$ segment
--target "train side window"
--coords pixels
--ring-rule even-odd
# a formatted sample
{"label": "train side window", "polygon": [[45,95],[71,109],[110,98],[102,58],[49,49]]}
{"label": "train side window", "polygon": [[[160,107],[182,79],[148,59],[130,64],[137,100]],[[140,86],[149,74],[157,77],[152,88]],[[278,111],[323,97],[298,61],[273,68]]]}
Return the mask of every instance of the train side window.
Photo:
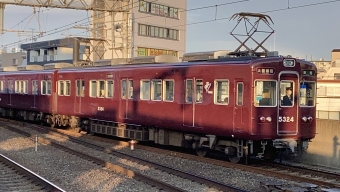
{"label": "train side window", "polygon": [[24,86],[23,91],[24,94],[28,94],[28,81],[26,80],[24,81],[23,82],[23,88]]}
{"label": "train side window", "polygon": [[314,106],[315,104],[315,91],[316,89],[315,82],[308,82],[304,81],[306,82],[300,82],[300,106],[304,107],[309,106]]}
{"label": "train side window", "polygon": [[25,81],[20,81],[20,88],[19,92],[22,94],[24,94],[25,87],[24,82]]}
{"label": "train side window", "polygon": [[163,88],[164,86],[163,94],[164,92],[163,99],[165,101],[174,101],[174,80],[166,80],[162,81],[164,82]]}
{"label": "train side window", "polygon": [[150,100],[150,80],[141,80],[140,98],[142,100]]}
{"label": "train side window", "polygon": [[237,85],[237,102],[236,104],[240,106],[243,105],[243,96],[244,92],[243,89],[244,91],[243,86],[244,86],[242,82],[238,82]]}
{"label": "train side window", "polygon": [[91,80],[90,83],[90,91],[89,89],[90,93],[90,97],[96,97],[97,95],[97,81],[95,80]]}
{"label": "train side window", "polygon": [[4,89],[5,91],[4,86],[4,81],[0,81],[0,92],[3,93],[4,93]]}
{"label": "train side window", "polygon": [[21,81],[17,80],[15,82],[15,93],[20,93],[20,82]]}
{"label": "train side window", "polygon": [[126,99],[126,94],[127,90],[126,89],[127,85],[126,84],[126,80],[122,80],[121,83],[121,97],[122,99]]}
{"label": "train side window", "polygon": [[129,80],[128,83],[129,81],[128,88],[128,99],[133,99],[133,80]]}
{"label": "train side window", "polygon": [[151,88],[152,92],[152,96],[151,94],[152,98],[151,99],[155,101],[161,101],[162,99],[162,80],[152,80],[152,86]]}
{"label": "train side window", "polygon": [[46,95],[47,91],[45,90],[47,89],[46,84],[45,82],[47,81],[43,80],[41,82],[41,95]]}
{"label": "train side window", "polygon": [[214,94],[215,92],[214,103],[217,104],[224,105],[228,105],[229,103],[229,81],[227,80],[215,80],[215,89]]}
{"label": "train side window", "polygon": [[85,85],[85,81],[80,79],[79,79],[77,80],[76,81],[76,96],[84,97]]}
{"label": "train side window", "polygon": [[186,99],[186,103],[191,103],[193,99],[191,98],[193,98],[192,89],[192,79],[187,79],[186,82],[186,93],[185,97]]}
{"label": "train side window", "polygon": [[47,90],[47,95],[51,95],[52,91],[52,85],[51,80],[47,80],[46,82],[47,86],[46,84]]}
{"label": "train side window", "polygon": [[113,98],[114,92],[113,93],[114,89],[114,81],[112,80],[107,80],[106,83],[107,83],[106,87],[107,87],[106,93],[106,97],[109,98]]}
{"label": "train side window", "polygon": [[203,80],[201,79],[197,79],[196,82],[196,103],[202,103],[203,101]]}
{"label": "train side window", "polygon": [[65,96],[70,96],[71,87],[71,83],[68,79],[68,81],[65,81]]}
{"label": "train side window", "polygon": [[38,93],[38,81],[36,80],[32,80],[32,93],[33,95],[37,95]]}
{"label": "train side window", "polygon": [[276,91],[277,83],[276,81],[266,80],[256,80],[255,82],[254,105],[257,106],[266,106],[264,107],[271,106],[276,106],[277,104],[277,95]]}
{"label": "train side window", "polygon": [[64,81],[59,81],[58,84],[58,94],[59,96],[63,96],[64,94],[65,87],[64,86]]}
{"label": "train side window", "polygon": [[97,92],[97,97],[102,98],[106,97],[105,96],[105,91],[106,93],[105,88],[105,81],[104,80],[100,80],[98,81],[99,85]]}

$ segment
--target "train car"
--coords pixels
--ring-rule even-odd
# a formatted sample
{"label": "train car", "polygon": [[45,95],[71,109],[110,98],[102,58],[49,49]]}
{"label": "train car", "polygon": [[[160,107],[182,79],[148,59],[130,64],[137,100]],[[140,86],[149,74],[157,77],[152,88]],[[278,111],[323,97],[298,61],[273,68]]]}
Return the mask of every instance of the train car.
{"label": "train car", "polygon": [[52,85],[54,74],[54,70],[43,70],[43,66],[30,65],[32,66],[17,67],[19,68],[11,67],[8,71],[6,66],[1,74],[0,83],[0,113],[4,116],[16,117],[20,117],[25,120],[43,120],[44,117],[43,114],[52,114],[52,102],[53,104],[52,95]]}
{"label": "train car", "polygon": [[274,159],[276,150],[280,148],[288,149],[292,152],[306,148],[309,142],[315,135],[315,115],[316,67],[312,63],[288,57],[227,57],[210,59],[226,52],[211,52],[206,53],[184,55],[185,62],[174,62],[174,58],[169,56],[159,56],[133,59],[134,64],[125,64],[116,66],[54,69],[33,71],[16,71],[0,73],[1,83],[1,115],[41,121],[56,126],[82,127],[85,131],[145,141],[152,141],[159,144],[194,148],[202,157],[209,151],[220,151],[226,154],[233,163],[249,155]]}
{"label": "train car", "polygon": [[[76,125],[82,127],[86,131],[140,140],[148,140],[160,144],[194,148],[199,155],[204,155],[211,150],[223,151],[231,161],[236,162],[248,155],[255,155],[259,157],[274,158],[276,149],[283,148],[294,152],[307,148],[309,140],[315,137],[315,112],[316,68],[314,64],[298,59],[286,57],[228,57],[216,59],[207,59],[218,54],[209,52],[200,54],[186,54],[183,59],[190,62],[169,62],[165,60],[160,63],[132,64],[104,67],[77,69],[58,69],[56,84],[58,84],[57,109],[54,116],[63,121],[62,125],[67,125],[71,118],[76,119]],[[61,89],[68,89],[69,94],[63,95]],[[139,57],[138,62],[144,62]],[[67,83],[69,88],[63,88]]]}

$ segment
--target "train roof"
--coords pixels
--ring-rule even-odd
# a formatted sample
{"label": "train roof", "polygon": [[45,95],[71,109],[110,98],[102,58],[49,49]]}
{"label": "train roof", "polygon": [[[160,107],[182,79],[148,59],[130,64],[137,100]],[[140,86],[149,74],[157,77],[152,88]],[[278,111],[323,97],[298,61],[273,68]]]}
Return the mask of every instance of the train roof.
{"label": "train roof", "polygon": [[75,66],[69,63],[56,63],[46,64],[45,66],[35,65],[31,65],[15,67],[13,66],[0,68],[0,71],[6,72],[12,72],[9,74],[28,73],[42,73],[51,72],[57,70],[61,71],[65,71],[79,72],[93,70],[97,71],[101,71],[109,69],[120,69],[143,68],[147,68],[154,67],[152,68],[175,67],[184,67],[200,65],[252,65],[254,66],[258,64],[273,62],[279,62],[284,60],[288,58],[296,60],[301,63],[308,65],[314,65],[313,63],[306,61],[289,57],[278,56],[278,53],[269,53],[269,56],[265,57],[260,57],[252,55],[246,55],[237,57],[228,55],[229,50],[224,50],[220,51],[202,52],[191,53],[187,53],[183,55],[183,59],[180,63],[177,58],[177,57],[169,55],[148,56],[142,57],[137,57],[130,59],[122,59],[122,58],[110,60],[102,60],[96,63],[92,66]]}

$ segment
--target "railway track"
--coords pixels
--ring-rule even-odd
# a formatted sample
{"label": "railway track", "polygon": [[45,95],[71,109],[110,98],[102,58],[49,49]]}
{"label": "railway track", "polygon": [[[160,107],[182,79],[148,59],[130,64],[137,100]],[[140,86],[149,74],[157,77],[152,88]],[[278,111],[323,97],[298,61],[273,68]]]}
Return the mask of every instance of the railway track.
{"label": "railway track", "polygon": [[[290,180],[301,183],[301,185],[292,187],[283,186],[279,183],[271,182],[270,181],[261,183],[265,191],[276,190],[289,190],[294,191],[303,190],[326,191],[340,191],[340,174],[328,172],[320,170],[301,167],[263,162],[257,162],[256,164],[250,165],[233,164],[225,161],[201,157],[184,153],[176,152],[175,153],[165,150],[147,146],[139,145],[134,147],[146,150],[187,159],[195,161],[199,161],[224,167],[229,168],[241,169],[241,170],[274,177],[284,179]],[[52,130],[59,133],[66,134],[68,139],[76,143],[120,157],[141,163],[143,160],[143,164],[148,165],[184,178],[191,179],[212,187],[225,191],[224,184],[219,183],[210,181],[206,182],[204,178],[186,173],[181,173],[171,168],[165,168],[154,163],[146,161],[141,159],[137,159],[126,154],[89,143],[85,142],[80,139],[76,138],[80,136],[85,138],[107,142],[115,143],[116,141],[109,139],[75,133],[71,133],[68,131],[57,129],[49,129],[44,127],[28,124],[31,128],[38,130],[43,133],[49,132]],[[126,146],[130,145],[126,142],[119,141],[118,143]],[[230,192],[230,189],[226,190]]]}
{"label": "railway track", "polygon": [[55,185],[24,167],[15,162],[2,154],[0,154],[0,191],[36,191],[63,192],[65,191]]}
{"label": "railway track", "polygon": [[[216,181],[210,180],[206,178],[179,170],[166,166],[142,159],[125,154],[120,152],[111,150],[82,140],[71,136],[67,136],[69,141],[100,151],[122,158],[130,160],[140,164],[146,165],[176,176],[192,181],[209,186],[210,187],[222,191],[238,191],[242,192],[244,190],[225,184]],[[93,162],[97,164],[112,170],[116,172],[135,179],[146,183],[150,185],[166,191],[185,191],[176,187],[163,182],[156,179],[151,178],[130,170],[100,159],[69,148],[59,144],[43,138],[39,137],[38,142],[43,144],[50,145],[78,156]],[[25,136],[34,138],[34,136],[27,132],[21,130],[11,125],[5,124],[4,127],[9,129]],[[54,133],[45,127],[33,125],[25,125],[42,133],[57,134],[60,136],[60,133]],[[66,136],[62,135],[64,137]]]}

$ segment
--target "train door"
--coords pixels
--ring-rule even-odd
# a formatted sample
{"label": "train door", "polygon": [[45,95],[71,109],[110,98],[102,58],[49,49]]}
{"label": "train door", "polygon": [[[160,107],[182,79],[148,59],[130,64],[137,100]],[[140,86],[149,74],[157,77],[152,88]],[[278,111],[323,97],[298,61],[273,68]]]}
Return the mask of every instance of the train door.
{"label": "train door", "polygon": [[85,90],[85,83],[84,79],[76,79],[75,84],[77,85],[75,86],[76,88],[75,100],[74,105],[74,112],[77,113],[82,113],[81,110],[82,100],[84,96]]}
{"label": "train door", "polygon": [[131,119],[132,117],[133,98],[133,80],[131,79],[123,78],[125,79],[121,79],[121,94],[120,107],[119,114],[120,118],[127,119]]}
{"label": "train door", "polygon": [[243,82],[239,80],[235,80],[235,84],[234,85],[236,86],[234,90],[235,90],[234,96],[236,99],[235,98],[234,109],[233,124],[233,128],[234,132],[237,131],[242,130],[244,122],[243,121],[244,116],[243,115],[243,110],[244,90],[244,84]]}
{"label": "train door", "polygon": [[202,119],[200,115],[200,111],[202,107],[203,99],[203,80],[201,79],[192,78],[190,79],[186,79],[184,83],[185,83],[185,89],[186,89],[185,93],[185,97],[183,109],[183,125],[187,126],[196,127],[201,127],[202,125],[201,123]]}
{"label": "train door", "polygon": [[14,86],[13,82],[15,81],[12,80],[8,80],[8,90],[9,96],[8,105],[12,105],[12,95],[14,92]]}
{"label": "train door", "polygon": [[279,93],[280,97],[279,98],[278,118],[277,133],[279,135],[296,135],[298,130],[297,122],[298,98],[297,96],[298,92],[298,81],[299,77],[297,73],[293,72],[284,72],[279,75],[279,78],[280,86]]}
{"label": "train door", "polygon": [[31,80],[32,84],[32,89],[33,101],[32,108],[37,108],[37,103],[38,87],[38,80],[33,80],[35,79]]}

